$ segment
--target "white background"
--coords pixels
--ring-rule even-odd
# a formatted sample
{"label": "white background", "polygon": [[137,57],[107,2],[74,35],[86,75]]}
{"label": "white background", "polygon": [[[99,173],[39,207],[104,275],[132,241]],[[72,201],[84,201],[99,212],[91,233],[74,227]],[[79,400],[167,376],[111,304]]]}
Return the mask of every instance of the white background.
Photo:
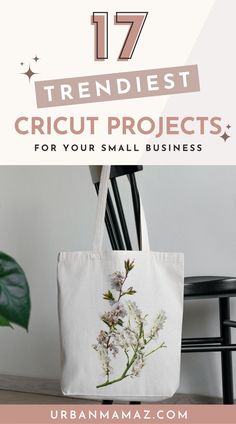
{"label": "white background", "polygon": [[[133,10],[134,2],[130,0],[121,0],[114,2],[107,0],[91,1],[81,4],[76,0],[65,1],[51,0],[42,0],[39,7],[29,0],[18,1],[8,0],[0,14],[0,25],[1,39],[6,40],[1,49],[1,82],[0,109],[5,116],[1,121],[0,164],[69,164],[108,163],[189,164],[236,164],[235,131],[234,126],[235,58],[232,42],[235,38],[235,0],[178,0],[135,0],[136,11],[146,9],[149,13],[132,59],[127,62],[117,61],[117,57],[127,32],[126,26],[112,25],[113,15],[118,10]],[[160,115],[201,116],[220,115],[223,119],[223,132],[227,124],[231,124],[230,138],[226,144],[219,136],[201,137],[169,137],[163,137],[162,142],[203,142],[205,147],[202,153],[179,153],[159,155],[155,154],[143,155],[141,148],[150,136],[123,136],[119,133],[107,137],[105,124],[100,126],[96,136],[83,135],[79,136],[19,136],[14,129],[14,123],[17,117],[24,115],[60,116],[65,114],[79,116],[100,116],[102,124],[109,115],[130,115],[135,118],[149,115],[155,119]],[[199,68],[201,92],[196,93],[108,102],[44,109],[36,109],[33,81],[78,76],[186,65],[197,64]],[[119,143],[123,142],[136,143],[140,146],[140,152],[136,153],[109,154],[101,153],[92,154],[64,153],[60,150],[56,153],[34,153],[34,143],[55,143],[59,146],[66,141],[81,143],[92,142],[99,147],[103,142]],[[93,39],[94,29],[90,24],[90,14],[97,9],[110,11],[109,36],[110,55],[107,61],[94,61],[93,52]],[[31,79],[30,85],[27,77],[20,73],[27,71],[29,62],[34,71],[40,73]],[[36,66],[32,59],[36,53],[40,59]],[[24,66],[20,66],[20,61],[24,61]]]}
{"label": "white background", "polygon": [[[0,167],[0,226],[1,240],[0,249],[14,256],[24,269],[30,284],[32,303],[32,310],[29,333],[17,327],[13,330],[6,328],[0,328],[0,373],[17,375],[49,377],[59,378],[59,338],[58,334],[56,273],[57,253],[62,250],[86,250],[91,248],[95,219],[96,195],[90,177],[88,167],[30,167]],[[185,275],[236,275],[236,229],[235,225],[236,209],[236,167],[175,167],[147,166],[137,176],[149,225],[150,239],[152,250],[161,251],[183,251],[185,255]],[[221,396],[220,354],[214,353],[200,353],[183,355],[180,392]],[[184,333],[185,337],[218,336],[218,306],[215,300],[200,300],[186,302],[184,316]],[[132,234],[134,229],[130,195],[127,180],[122,178],[119,185]],[[236,304],[232,300],[232,319],[236,319]],[[236,378],[236,365],[234,361],[234,374]]]}

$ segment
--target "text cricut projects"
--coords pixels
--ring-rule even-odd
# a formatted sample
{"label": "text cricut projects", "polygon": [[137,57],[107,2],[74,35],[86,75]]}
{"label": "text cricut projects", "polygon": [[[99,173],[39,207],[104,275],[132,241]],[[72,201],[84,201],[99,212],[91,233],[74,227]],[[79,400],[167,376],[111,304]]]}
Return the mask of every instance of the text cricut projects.
{"label": "text cricut projects", "polygon": [[209,116],[186,116],[182,117],[174,116],[158,117],[142,116],[139,118],[134,118],[131,116],[109,116],[103,119],[96,116],[59,116],[54,118],[50,116],[45,117],[37,116],[28,117],[22,116],[15,120],[15,131],[21,135],[35,135],[39,136],[50,135],[81,135],[94,136],[99,129],[99,125],[103,127],[106,135],[120,134],[123,135],[151,135],[157,138],[167,135],[205,135],[209,134],[214,135],[219,135],[222,130],[221,122],[222,118],[217,116],[207,117]]}

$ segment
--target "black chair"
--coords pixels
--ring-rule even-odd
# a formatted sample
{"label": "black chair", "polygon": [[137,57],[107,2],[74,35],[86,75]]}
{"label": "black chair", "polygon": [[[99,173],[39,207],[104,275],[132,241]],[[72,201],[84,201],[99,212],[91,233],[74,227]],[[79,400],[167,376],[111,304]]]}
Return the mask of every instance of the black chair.
{"label": "black chair", "polygon": [[[191,299],[214,298],[218,299],[219,303],[219,325],[220,333],[219,337],[185,338],[182,339],[182,353],[205,352],[221,352],[223,404],[234,404],[233,385],[232,351],[236,351],[236,344],[231,344],[231,328],[236,326],[236,321],[230,320],[230,298],[236,296],[236,277],[214,276],[194,276],[185,278],[184,291],[185,300]],[[126,222],[123,208],[116,178],[127,174],[130,183],[135,221],[139,248],[140,248],[140,209],[139,194],[135,177],[135,173],[142,170],[143,166],[112,166],[110,176],[113,196],[116,206],[116,211],[110,192],[108,193],[106,214],[105,221],[112,249],[117,250],[132,250],[132,246]],[[99,188],[99,183],[100,173],[97,167],[90,167],[93,182],[98,193]],[[112,401],[105,401],[102,403],[112,403]],[[129,402],[132,403],[140,403],[138,402]]]}

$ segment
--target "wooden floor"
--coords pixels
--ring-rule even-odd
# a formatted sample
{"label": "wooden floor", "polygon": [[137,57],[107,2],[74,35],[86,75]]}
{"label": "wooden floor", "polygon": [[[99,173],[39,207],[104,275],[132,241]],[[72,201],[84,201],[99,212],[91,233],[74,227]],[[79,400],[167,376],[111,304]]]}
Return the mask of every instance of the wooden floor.
{"label": "wooden floor", "polygon": [[[0,375],[0,404],[87,404],[99,404],[100,402],[89,401],[65,396],[61,394],[60,386],[58,380],[36,378],[5,375]],[[218,404],[223,402],[220,398],[213,398],[199,395],[185,394],[177,394],[173,397],[159,403],[168,404]]]}
{"label": "wooden floor", "polygon": [[80,404],[91,403],[93,402],[83,401],[78,399],[49,395],[29,393],[19,392],[7,390],[0,390],[0,404]]}

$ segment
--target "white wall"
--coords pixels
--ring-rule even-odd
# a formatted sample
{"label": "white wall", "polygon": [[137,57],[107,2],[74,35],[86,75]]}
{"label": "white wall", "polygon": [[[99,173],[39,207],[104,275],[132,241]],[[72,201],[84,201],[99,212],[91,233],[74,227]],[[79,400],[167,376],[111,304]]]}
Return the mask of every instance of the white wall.
{"label": "white wall", "polygon": [[[30,376],[59,377],[59,345],[57,315],[56,267],[58,250],[79,250],[90,249],[94,225],[96,201],[95,191],[92,185],[87,167],[0,167],[0,228],[1,240],[0,249],[14,256],[26,272],[31,287],[32,311],[29,333],[17,327],[13,330],[6,328],[0,328],[0,373]],[[236,275],[236,167],[156,167],[149,166],[137,175],[138,183],[141,191],[150,229],[150,239],[153,250],[172,251],[184,251],[186,275],[203,274]],[[183,355],[180,392],[185,392],[212,395],[221,395],[219,354],[206,353],[206,354],[187,354]],[[195,336],[218,335],[218,309],[216,301],[204,301],[188,301],[185,306],[184,336]],[[128,207],[130,198],[126,179],[121,179],[120,186],[130,223],[133,211]],[[232,301],[232,318],[236,319],[236,304]]]}

